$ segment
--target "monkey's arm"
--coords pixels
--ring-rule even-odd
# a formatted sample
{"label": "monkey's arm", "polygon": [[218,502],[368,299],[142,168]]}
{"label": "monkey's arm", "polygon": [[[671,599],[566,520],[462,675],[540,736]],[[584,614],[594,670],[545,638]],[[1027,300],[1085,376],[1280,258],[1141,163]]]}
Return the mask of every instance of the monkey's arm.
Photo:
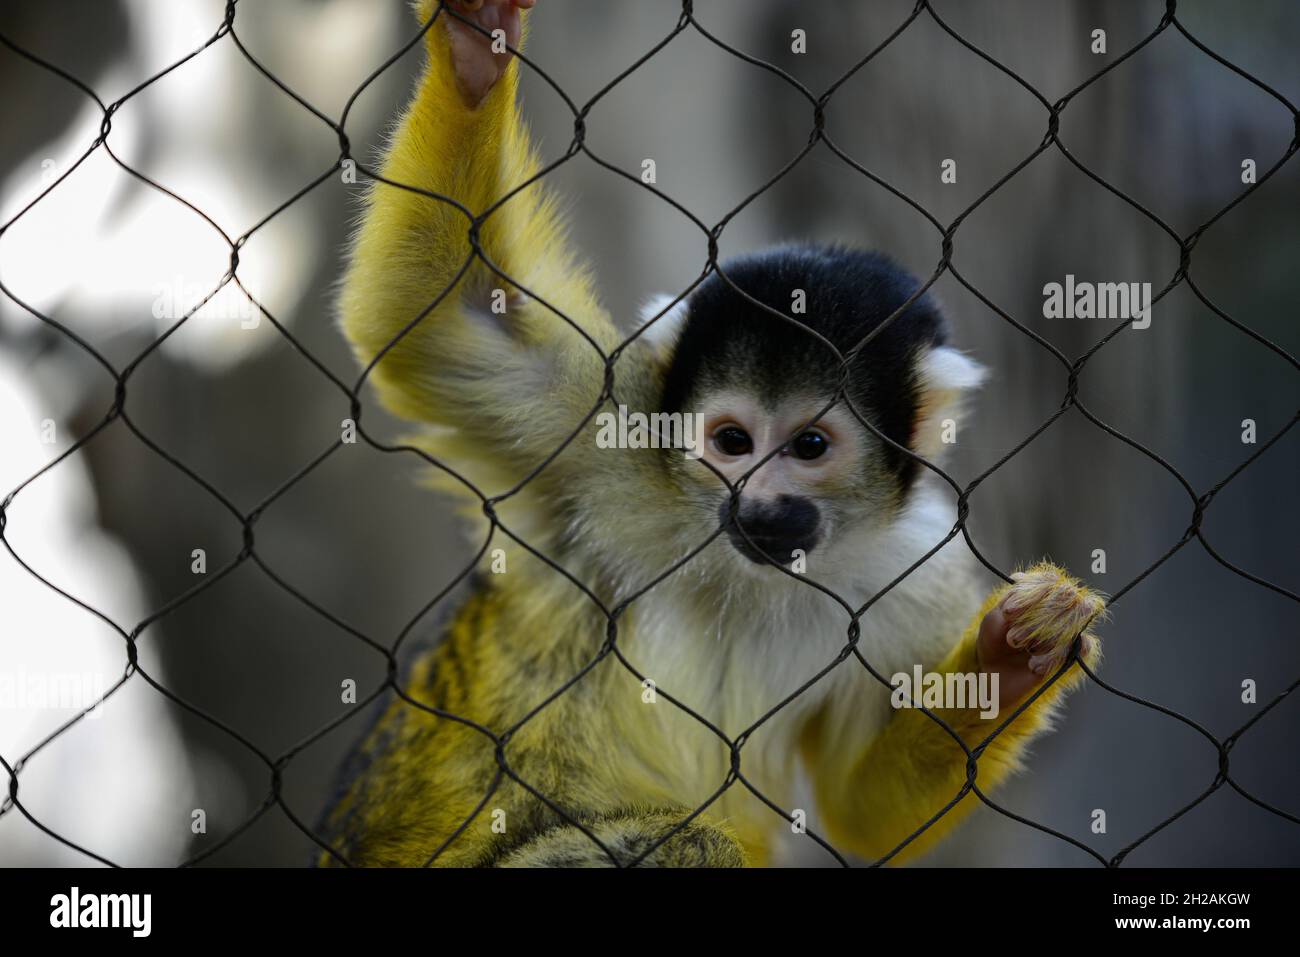
{"label": "monkey's arm", "polygon": [[[806,744],[817,771],[817,797],[832,843],[870,860],[882,858],[957,796],[967,779],[966,756],[949,733],[918,708],[899,709],[863,753],[838,753],[811,728]],[[1059,666],[1077,635],[1104,610],[1103,600],[1051,565],[1040,565],[992,593],[949,655],[934,670],[940,674],[973,674],[989,670],[989,650],[1001,644],[1010,660],[999,675],[1004,686],[1010,681],[1011,701],[1005,692],[998,717],[982,719],[979,707],[932,709],[973,749],[1004,721]],[[978,759],[977,785],[986,794],[1019,767],[1029,742],[1048,729],[1065,695],[1085,679],[1084,671],[1074,664],[987,746]],[[949,833],[980,800],[970,792],[890,862],[901,862],[924,852]],[[1086,632],[1081,655],[1091,669],[1100,663],[1099,641]],[[1028,672],[1030,661],[1044,674]]]}
{"label": "monkey's arm", "polygon": [[[438,451],[454,450],[456,462],[535,465],[579,422],[599,394],[604,369],[598,354],[582,336],[538,300],[560,309],[606,350],[615,341],[613,327],[596,302],[588,274],[570,255],[554,202],[536,183],[515,194],[483,222],[479,238],[484,256],[528,291],[527,295],[472,254],[469,218],[451,203],[379,181],[371,187],[340,297],[343,328],[361,363],[369,363],[392,343],[370,375],[385,406],[400,416],[450,428],[434,441]],[[415,95],[400,119],[379,172],[385,180],[452,198],[477,216],[534,176],[541,167],[516,104],[519,66],[515,56],[478,102],[464,92],[464,77],[493,62],[485,41],[443,10],[424,36],[429,58]],[[438,6],[426,0],[417,7],[423,23]]]}

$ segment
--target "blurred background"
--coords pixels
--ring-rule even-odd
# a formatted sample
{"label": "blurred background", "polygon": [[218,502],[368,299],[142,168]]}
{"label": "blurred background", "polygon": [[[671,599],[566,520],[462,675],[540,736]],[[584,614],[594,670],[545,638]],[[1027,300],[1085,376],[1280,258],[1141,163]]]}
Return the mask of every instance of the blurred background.
{"label": "blurred background", "polygon": [[[0,571],[0,755],[11,765],[78,712],[77,701],[43,702],[14,690],[62,675],[95,699],[124,673],[124,633],[150,618],[139,639],[141,661],[154,679],[275,758],[345,712],[339,682],[353,677],[363,696],[384,680],[383,658],[245,562],[185,603],[168,605],[230,564],[243,545],[239,521],[215,498],[117,421],[20,492],[7,510]],[[203,217],[131,176],[100,148],[0,237],[0,487],[7,495],[102,421],[114,401],[114,381],[100,364],[17,302],[60,322],[121,370],[220,282],[230,249]],[[119,864],[172,864],[207,851],[250,818],[270,794],[270,769],[234,737],[180,708],[136,675],[103,708],[33,755],[20,772],[20,801],[44,827]],[[349,401],[263,318],[231,284],[142,360],[128,381],[126,413],[136,428],[246,512],[331,446]],[[1245,159],[1264,172],[1285,154],[1294,132],[1289,110],[1170,29],[1068,104],[1059,135],[1075,158],[1185,235],[1241,194]],[[355,630],[387,646],[471,557],[442,500],[420,489],[417,459],[347,445],[277,498],[256,523],[257,554],[281,579]],[[836,93],[827,110],[827,134],[857,162],[948,223],[1039,146],[1048,124],[1042,104],[923,15]],[[1125,329],[1094,356],[1080,377],[1080,400],[1101,420],[1162,456],[1200,493],[1218,483],[1296,415],[1296,368],[1214,314],[1183,283],[1155,305],[1149,330]],[[587,121],[589,148],[633,176],[653,157],[660,189],[712,225],[770,179],[808,142],[812,109],[787,83],[688,30],[599,101]],[[232,237],[248,230],[336,162],[336,134],[256,72],[227,36],[131,99],[114,116],[109,144],[120,159],[194,205]],[[1193,540],[1115,604],[1103,677],[1117,687],[1185,715],[1222,738],[1250,719],[1300,674],[1300,614],[1294,601],[1230,573]],[[1109,593],[1118,592],[1176,544],[1191,521],[1191,499],[1169,471],[1071,411],[979,487],[971,501],[971,537],[1004,570],[1047,554]],[[1116,323],[1042,318],[1042,286],[1065,279],[1167,283],[1178,268],[1178,245],[1158,227],[1049,148],[964,220],[954,239],[953,265],[994,304],[1075,358]],[[1090,686],[1075,696],[1059,732],[1039,742],[1031,768],[995,796],[1007,808],[1113,855],[1207,789],[1218,771],[1215,749],[1188,725]],[[25,0],[0,7],[0,34],[77,76],[109,103],[204,43],[222,23],[221,0]],[[685,290],[706,264],[706,237],[671,206],[580,155],[549,177],[568,200],[576,242],[593,260],[606,303],[627,325],[649,294]],[[235,29],[250,53],[316,108],[337,120],[355,89],[415,32],[414,19],[398,0],[240,0]],[[841,240],[883,249],[923,277],[940,261],[940,234],[922,216],[821,146],[738,214],[720,238],[724,256],[791,239]],[[360,189],[335,173],[256,232],[239,256],[243,284],[325,367],[350,384],[358,371],[333,323],[332,296]],[[1158,0],[1050,4],[939,0],[934,7],[949,26],[1055,101],[1152,31],[1165,10]],[[1193,280],[1224,312],[1294,355],[1297,350],[1298,163],[1293,161],[1203,235],[1191,259]],[[963,484],[994,464],[1059,407],[1067,385],[1062,364],[947,274],[934,287],[953,320],[956,342],[994,370],[948,469]],[[713,37],[786,70],[818,95],[908,18],[910,2],[796,4],[757,0],[696,0],[697,20]],[[0,45],[0,223],[9,221],[80,157],[100,131],[100,110],[65,81]],[[1205,514],[1204,536],[1228,562],[1289,590],[1300,589],[1299,435],[1291,431],[1225,488]],[[528,54],[579,105],[675,28],[677,4],[542,2]],[[1132,865],[1300,864],[1300,828],[1224,787],[1131,853]],[[1194,37],[1295,103],[1300,6],[1283,0],[1241,6],[1183,0],[1177,15]],[[1263,801],[1300,814],[1300,694],[1261,718],[1232,751],[1233,779]],[[923,865],[1089,865],[1080,850],[983,808]],[[298,753],[284,771],[283,800],[303,823],[315,822],[343,753],[361,729],[354,720]],[[420,67],[418,45],[365,88],[347,118],[354,154],[372,159]],[[305,864],[314,846],[277,806],[205,861],[220,865]],[[0,865],[89,863],[10,807],[0,817]],[[563,154],[573,118],[551,85],[526,72],[524,106],[547,158]],[[365,392],[367,429],[382,437],[402,434]],[[33,571],[103,615],[95,615],[40,583]],[[956,159],[956,183],[939,182],[943,160]],[[1107,833],[1089,831],[1096,808],[1107,811]],[[807,53],[791,52],[791,31],[806,31]],[[192,809],[204,809],[207,833],[192,834]],[[1243,681],[1256,682],[1258,703],[1242,702]],[[1256,423],[1257,444],[1242,443],[1245,419]],[[428,633],[438,609],[413,626]]]}

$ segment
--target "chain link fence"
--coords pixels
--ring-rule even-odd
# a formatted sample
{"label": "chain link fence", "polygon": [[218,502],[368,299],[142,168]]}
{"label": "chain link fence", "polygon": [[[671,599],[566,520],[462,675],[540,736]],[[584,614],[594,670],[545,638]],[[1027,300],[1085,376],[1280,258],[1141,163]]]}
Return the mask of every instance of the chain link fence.
{"label": "chain link fence", "polygon": [[[154,439],[137,421],[130,403],[132,378],[168,338],[229,283],[240,288],[297,354],[347,400],[360,438],[376,451],[402,460],[417,459],[456,477],[455,462],[440,462],[414,446],[389,443],[368,430],[362,391],[383,350],[354,381],[343,377],[320,360],[240,282],[241,255],[251,237],[348,166],[385,188],[413,190],[461,211],[473,253],[460,275],[478,258],[509,284],[528,290],[487,260],[477,240],[483,223],[528,184],[521,184],[486,211],[467,210],[455,200],[385,179],[354,153],[347,127],[359,96],[453,11],[441,8],[355,90],[337,119],[318,109],[249,51],[241,35],[240,2],[228,0],[223,20],[201,46],[109,103],[72,71],[1,34],[0,45],[78,91],[102,113],[100,131],[75,164],[0,227],[0,238],[97,151],[106,152],[123,172],[203,218],[229,248],[229,268],[216,287],[130,361],[117,366],[75,329],[25,303],[15,291],[0,283],[4,296],[97,363],[115,390],[112,405],[61,454],[10,491],[0,503],[0,539],[25,572],[113,629],[123,641],[122,673],[95,705],[141,682],[245,749],[266,768],[266,797],[250,816],[185,863],[199,864],[245,834],[264,815],[277,809],[306,837],[342,863],[348,862],[306,823],[311,813],[289,805],[283,790],[285,771],[302,752],[359,715],[367,704],[397,695],[410,707],[471,726],[495,746],[500,769],[473,815],[439,847],[430,847],[430,864],[486,809],[503,779],[510,778],[605,850],[615,864],[638,864],[656,849],[650,846],[633,861],[620,861],[578,817],[520,777],[510,765],[510,739],[529,720],[609,657],[640,680],[645,678],[619,648],[621,616],[724,531],[703,532],[700,547],[616,606],[607,606],[589,587],[500,522],[495,508],[533,479],[546,461],[507,492],[492,497],[466,482],[491,524],[483,544],[453,580],[434,594],[393,641],[362,632],[314,601],[309,588],[292,585],[259,553],[258,523],[285,494],[345,447],[337,439],[250,509],[242,509],[217,486]],[[1218,494],[1280,441],[1300,417],[1300,410],[1211,487],[1199,490],[1161,455],[1103,421],[1080,398],[1079,385],[1091,360],[1104,348],[1122,348],[1127,318],[1073,359],[994,302],[964,276],[954,261],[954,244],[964,221],[1041,155],[1052,151],[1163,232],[1178,253],[1178,268],[1152,297],[1153,306],[1182,285],[1219,319],[1298,369],[1295,357],[1210,300],[1195,280],[1195,250],[1206,232],[1271,179],[1298,149],[1300,114],[1282,94],[1218,54],[1180,22],[1175,0],[1171,0],[1143,38],[1061,97],[1051,98],[952,28],[929,0],[920,0],[905,19],[822,92],[814,92],[784,70],[729,44],[697,20],[692,0],[684,0],[675,23],[667,16],[663,38],[583,104],[576,102],[525,52],[518,58],[565,103],[573,119],[572,141],[537,177],[585,158],[674,208],[697,227],[709,252],[697,284],[714,272],[730,284],[718,261],[719,240],[732,219],[814,153],[832,160],[905,203],[934,230],[935,266],[918,291],[884,323],[840,359],[845,365],[946,273],[1060,366],[1060,406],[992,465],[966,483],[887,438],[842,392],[837,397],[865,427],[951,488],[958,518],[949,533],[878,594],[857,608],[810,578],[805,581],[840,603],[845,615],[844,645],[836,659],[733,738],[663,687],[657,693],[706,727],[731,754],[731,770],[714,793],[673,831],[680,831],[731,788],[747,789],[777,816],[794,822],[791,809],[779,807],[745,778],[745,744],[766,721],[836,668],[861,668],[887,688],[890,683],[859,646],[860,621],[894,586],[959,535],[989,571],[1006,581],[1009,575],[983,554],[967,527],[973,492],[1061,418],[1076,415],[1168,472],[1186,494],[1187,529],[1156,560],[1112,593],[1110,605],[1120,601],[1183,548],[1194,543],[1226,571],[1295,602],[1300,596],[1226,560],[1202,531],[1204,516]],[[1249,792],[1232,775],[1230,754],[1241,737],[1300,685],[1298,677],[1226,737],[1219,737],[1185,714],[1105,682],[1072,654],[1060,671],[973,748],[930,710],[925,710],[968,755],[966,783],[950,802],[876,864],[886,863],[969,794],[1003,816],[1072,845],[1104,865],[1117,866],[1136,848],[1226,786],[1271,815],[1299,825],[1300,817]],[[31,566],[3,534],[9,518],[23,509],[24,491],[119,420],[147,449],[218,502],[243,537],[238,556],[132,626],[124,626]],[[1088,167],[1069,147],[1069,107],[1096,82],[1162,37],[1194,48],[1275,100],[1292,118],[1289,146],[1228,204],[1185,235]],[[1205,789],[1108,858],[1076,838],[1001,806],[978,787],[978,761],[987,744],[1064,673],[1080,667],[1097,688],[1183,723],[1207,741],[1217,753],[1217,767],[1207,765]],[[265,750],[231,724],[171,691],[139,658],[137,644],[147,629],[243,566],[252,566],[286,594],[381,657],[388,677],[352,709],[278,754]],[[915,25],[926,19],[1041,106],[1044,133],[1037,147],[988,186],[969,207],[946,223],[838,145],[825,111],[838,89]],[[783,81],[807,104],[807,140],[780,170],[712,225],[664,192],[595,152],[588,141],[588,117],[593,107],[663,49],[691,31],[707,40],[720,56],[734,57]],[[338,152],[321,172],[239,236],[228,233],[199,206],[128,163],[113,148],[114,120],[124,105],[192,59],[221,43],[232,45],[268,81],[337,137]],[[508,537],[569,581],[607,620],[606,640],[597,656],[560,688],[531,688],[540,704],[512,728],[494,730],[418,701],[403,688],[397,654],[411,630],[473,572],[497,534]],[[93,710],[91,705],[22,754],[0,755],[9,785],[0,815],[20,814],[51,838],[104,865],[115,862],[49,828],[23,799],[23,771]],[[615,406],[621,347],[604,356],[606,384],[587,417]],[[811,829],[807,835],[839,864],[849,860]],[[413,307],[408,333],[437,304]],[[774,312],[733,285],[740,294],[775,316]],[[580,332],[581,318],[560,316]],[[584,423],[574,422],[571,442]]]}

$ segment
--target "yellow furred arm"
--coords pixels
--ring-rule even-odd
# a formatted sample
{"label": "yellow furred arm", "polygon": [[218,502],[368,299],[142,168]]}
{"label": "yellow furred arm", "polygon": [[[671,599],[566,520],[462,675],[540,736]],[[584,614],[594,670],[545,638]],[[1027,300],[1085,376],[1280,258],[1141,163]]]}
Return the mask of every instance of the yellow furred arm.
{"label": "yellow furred arm", "polygon": [[[918,708],[899,709],[863,753],[838,752],[833,743],[822,740],[814,724],[805,739],[805,750],[817,773],[817,797],[830,843],[872,861],[884,857],[961,793],[967,778],[967,756],[949,733]],[[978,754],[976,784],[986,796],[1020,766],[1028,743],[1049,728],[1065,695],[1087,677],[1076,663],[1067,670]],[[1064,615],[1048,600],[1026,610],[1021,619],[1036,639],[1064,653],[1084,625],[1073,609],[1083,608],[1091,621],[1101,610],[1101,600],[1054,567],[1040,564],[1031,573],[1058,580],[1049,586],[1074,604]],[[951,653],[933,669],[941,675],[980,673],[979,646],[981,623],[1018,585],[1005,585],[992,592]],[[973,750],[1032,694],[1028,691],[994,718],[982,718],[979,708],[930,708]],[[925,852],[950,832],[980,801],[973,792],[963,798],[889,861],[898,864]],[[1082,657],[1091,669],[1100,665],[1100,643],[1090,634],[1084,643]]]}
{"label": "yellow furred arm", "polygon": [[[480,237],[483,253],[496,267],[532,294],[526,295],[472,253],[469,217],[455,205],[403,187],[378,181],[370,188],[340,297],[342,326],[359,360],[366,365],[387,348],[370,375],[385,406],[401,417],[450,427],[474,438],[459,445],[452,438],[441,447],[495,464],[505,460],[531,465],[571,429],[599,395],[604,368],[597,350],[534,296],[561,310],[607,350],[615,342],[613,328],[595,300],[587,273],[567,251],[563,227],[552,200],[538,183],[523,188],[483,221]],[[531,179],[541,167],[516,104],[519,64],[516,56],[479,105],[467,105],[456,84],[446,10],[441,10],[425,35],[428,60],[414,96],[401,117],[378,173],[386,181],[451,198],[477,217]],[[426,20],[438,7],[424,1],[417,10]]]}

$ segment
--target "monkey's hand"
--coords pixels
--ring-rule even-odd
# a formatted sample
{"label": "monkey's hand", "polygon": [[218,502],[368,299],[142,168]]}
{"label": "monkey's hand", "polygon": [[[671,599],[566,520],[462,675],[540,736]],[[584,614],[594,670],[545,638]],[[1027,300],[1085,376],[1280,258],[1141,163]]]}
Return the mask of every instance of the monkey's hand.
{"label": "monkey's hand", "polygon": [[[537,0],[448,0],[440,17],[444,24],[435,24],[431,29],[445,29],[448,33],[451,58],[458,89],[467,106],[474,108],[480,104],[503,74],[513,54],[508,49],[494,53],[494,45],[500,49],[500,38],[511,48],[518,49],[522,33],[521,9],[532,9]],[[435,0],[423,0],[420,9],[422,19],[431,15],[436,5]],[[453,13],[465,18],[459,20]]]}
{"label": "monkey's hand", "polygon": [[1003,587],[997,604],[982,618],[976,648],[980,671],[998,675],[999,709],[1005,710],[1013,706],[1058,669],[1068,656],[1076,637],[1082,633],[1080,659],[1092,669],[1100,663],[1100,641],[1088,629],[1105,614],[1105,599],[1050,563],[1041,563],[1026,571],[1012,574],[1013,583]]}

